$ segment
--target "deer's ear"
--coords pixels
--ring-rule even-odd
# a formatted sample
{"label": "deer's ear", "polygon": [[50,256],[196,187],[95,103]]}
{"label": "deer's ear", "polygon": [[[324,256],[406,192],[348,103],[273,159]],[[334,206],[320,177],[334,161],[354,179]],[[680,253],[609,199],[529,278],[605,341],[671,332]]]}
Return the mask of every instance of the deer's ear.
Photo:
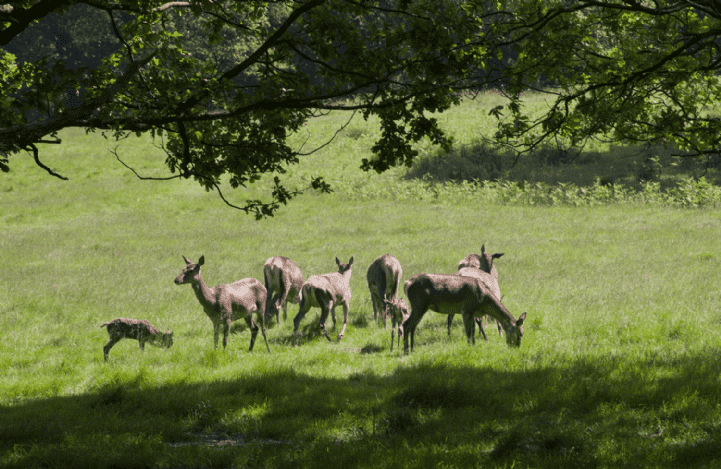
{"label": "deer's ear", "polygon": [[481,253],[484,254],[485,254],[485,245],[483,244],[482,246]]}
{"label": "deer's ear", "polygon": [[516,324],[517,326],[521,326],[524,322],[526,317],[526,312],[525,312],[517,319]]}
{"label": "deer's ear", "polygon": [[494,253],[492,256],[492,258],[499,258],[503,256],[505,254],[503,253]]}
{"label": "deer's ear", "polygon": [[192,263],[190,260],[189,260],[183,255],[184,256],[182,256],[187,266],[188,265]]}
{"label": "deer's ear", "polygon": [[340,262],[338,258],[336,256],[335,260],[337,265],[340,266]]}
{"label": "deer's ear", "polygon": [[197,264],[197,265],[202,266],[204,263],[204,255],[201,255],[201,256]]}
{"label": "deer's ear", "polygon": [[354,260],[353,257],[351,257],[348,264],[349,266],[352,265]]}

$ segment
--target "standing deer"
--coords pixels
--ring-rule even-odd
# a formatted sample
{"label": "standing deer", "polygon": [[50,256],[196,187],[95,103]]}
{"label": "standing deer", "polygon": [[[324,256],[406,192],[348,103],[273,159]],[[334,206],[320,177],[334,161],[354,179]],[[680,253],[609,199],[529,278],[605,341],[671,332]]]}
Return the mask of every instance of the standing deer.
{"label": "standing deer", "polygon": [[506,335],[506,341],[509,346],[519,347],[523,334],[523,324],[526,317],[525,312],[516,320],[499,300],[495,296],[487,285],[477,278],[455,275],[429,274],[418,274],[407,281],[404,285],[406,296],[411,306],[411,314],[403,326],[404,348],[405,354],[409,352],[408,343],[410,335],[410,349],[413,350],[415,330],[422,317],[429,309],[442,314],[462,314],[468,342],[475,344],[475,337],[473,332],[474,324],[473,318],[488,315],[500,323]]}
{"label": "standing deer", "polygon": [[395,301],[399,288],[402,275],[402,268],[398,259],[391,255],[386,254],[377,258],[369,267],[367,273],[367,281],[371,296],[374,313],[374,322],[378,319],[379,312],[383,315],[384,323],[384,328],[387,328],[387,308],[385,304],[387,300]]}
{"label": "standing deer", "polygon": [[280,325],[280,309],[283,308],[283,320],[287,321],[287,303],[290,302],[295,304],[300,302],[301,289],[304,282],[304,277],[299,267],[293,261],[286,257],[280,256],[275,256],[268,259],[264,266],[264,279],[268,297],[266,305],[266,322],[273,316],[276,316],[276,320]]}
{"label": "standing deer", "polygon": [[400,347],[400,339],[404,334],[404,324],[410,316],[410,310],[407,303],[404,299],[397,299],[393,300],[385,300],[384,302],[386,309],[389,313],[392,319],[391,344],[390,349],[391,353],[393,351],[394,337],[396,326],[398,327],[398,347]]}
{"label": "standing deer", "polygon": [[108,355],[113,346],[119,341],[125,338],[138,340],[140,350],[144,352],[144,346],[146,342],[159,347],[170,348],[173,344],[173,334],[168,329],[164,334],[146,320],[140,320],[128,318],[117,318],[111,321],[101,324],[101,328],[106,326],[110,341],[103,348],[104,356],[104,360],[108,362]]}
{"label": "standing deer", "polygon": [[351,299],[351,292],[349,284],[352,272],[351,268],[353,261],[352,256],[347,264],[341,264],[336,256],[336,263],[338,267],[338,272],[320,275],[313,275],[302,285],[301,299],[299,311],[294,320],[294,346],[297,346],[297,335],[300,323],[305,315],[311,307],[321,307],[321,314],[319,322],[319,328],[332,343],[332,340],[325,327],[325,323],[329,312],[333,315],[335,329],[335,308],[339,303],[343,305],[344,311],[344,323],[343,328],[337,339],[339,341],[343,338],[348,320],[349,303]]}
{"label": "standing deer", "polygon": [[[492,260],[502,257],[505,253],[498,253],[490,254],[485,251],[485,245],[482,244],[481,255],[475,254],[470,254],[463,258],[459,263],[456,275],[469,276],[475,277],[480,279],[488,286],[499,301],[501,300],[501,295],[498,283],[498,273]],[[454,314],[448,314],[448,335],[450,336]],[[499,335],[502,336],[503,332],[500,324],[497,324]],[[487,323],[487,318],[477,318],[476,323],[480,326],[480,322],[484,319]],[[480,328],[485,340],[487,340],[484,329]]]}
{"label": "standing deer", "polygon": [[253,313],[255,313],[257,322],[259,322],[268,352],[270,352],[265,329],[265,307],[267,296],[266,288],[256,278],[245,278],[230,284],[224,284],[210,288],[205,285],[201,276],[201,268],[204,263],[204,256],[201,256],[197,264],[192,262],[183,256],[186,266],[174,281],[177,285],[190,284],[206,314],[213,324],[215,350],[218,346],[218,338],[222,327],[223,333],[223,349],[226,350],[230,327],[232,321],[243,318],[251,331],[251,338],[249,351],[252,351],[259,327],[253,320]]}

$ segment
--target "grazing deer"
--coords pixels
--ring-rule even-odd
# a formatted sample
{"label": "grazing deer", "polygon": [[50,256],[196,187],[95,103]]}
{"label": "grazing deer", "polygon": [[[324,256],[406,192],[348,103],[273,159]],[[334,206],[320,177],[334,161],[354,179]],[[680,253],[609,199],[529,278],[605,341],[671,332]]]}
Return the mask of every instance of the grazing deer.
{"label": "grazing deer", "polygon": [[124,338],[138,340],[139,344],[140,350],[144,352],[144,346],[146,342],[159,347],[170,348],[173,344],[173,334],[169,330],[163,333],[152,325],[146,320],[141,320],[126,318],[118,318],[100,325],[101,328],[107,326],[107,330],[110,340],[103,348],[104,356],[104,360],[108,362],[108,355],[110,350],[116,343]]}
{"label": "grazing deer", "polygon": [[268,259],[264,266],[264,279],[268,297],[266,305],[266,322],[274,315],[279,325],[280,323],[280,309],[283,308],[283,320],[287,321],[287,302],[296,303],[300,302],[301,289],[304,282],[304,277],[300,269],[293,261],[286,257],[280,256],[275,256]]}
{"label": "grazing deer", "polygon": [[201,256],[197,264],[192,262],[183,256],[186,266],[175,280],[175,285],[190,284],[206,314],[213,323],[215,350],[218,346],[218,338],[222,327],[223,333],[223,349],[226,350],[230,327],[233,320],[244,318],[251,332],[251,337],[249,351],[252,351],[259,327],[253,320],[253,313],[255,313],[257,322],[259,322],[268,352],[270,352],[265,329],[265,309],[267,294],[265,287],[256,278],[246,278],[230,284],[224,284],[210,288],[205,285],[201,276],[201,268],[204,263],[204,256]]}
{"label": "grazing deer", "polygon": [[325,327],[325,323],[329,312],[333,315],[335,329],[335,316],[334,309],[339,304],[343,304],[344,314],[344,323],[343,328],[337,339],[339,341],[343,338],[348,320],[349,303],[351,299],[351,292],[349,284],[352,271],[353,256],[347,264],[341,264],[336,256],[336,263],[338,267],[338,272],[320,275],[313,275],[303,284],[299,311],[294,320],[294,346],[297,346],[297,335],[300,323],[305,315],[311,307],[321,307],[321,314],[319,322],[319,328],[332,343],[332,340]]}
{"label": "grazing deer", "polygon": [[523,333],[523,326],[526,316],[525,312],[516,320],[499,300],[495,296],[487,285],[477,278],[454,275],[430,274],[418,274],[404,283],[405,294],[411,306],[411,315],[403,325],[404,335],[404,352],[408,353],[408,343],[410,335],[410,347],[413,351],[415,329],[425,313],[430,309],[441,314],[462,314],[468,342],[475,344],[475,336],[473,332],[474,323],[473,318],[488,315],[500,323],[505,333],[507,345],[516,347],[520,346]]}
{"label": "grazing deer", "polygon": [[[498,282],[498,273],[492,260],[502,257],[505,253],[498,253],[490,254],[485,251],[485,245],[482,244],[481,255],[475,254],[470,254],[465,257],[459,263],[456,275],[469,276],[475,277],[480,279],[490,287],[491,291],[499,301],[502,299]],[[448,314],[448,335],[450,336],[454,314]],[[497,323],[499,335],[502,336],[503,332],[501,325]],[[476,318],[476,324],[483,320],[487,322],[487,317],[483,318]],[[486,339],[485,332],[481,327],[481,331]]]}
{"label": "grazing deer", "polygon": [[396,299],[399,288],[402,275],[402,268],[398,259],[391,255],[386,254],[377,258],[369,267],[367,273],[367,281],[371,296],[374,313],[374,322],[378,319],[379,312],[383,315],[384,323],[384,328],[387,328],[387,309],[384,303],[388,300],[392,301]]}
{"label": "grazing deer", "polygon": [[404,333],[404,329],[403,325],[410,316],[410,309],[404,299],[395,299],[393,300],[385,300],[384,302],[386,309],[389,313],[392,319],[391,344],[390,349],[391,353],[393,351],[394,337],[396,326],[398,327],[398,347],[400,347],[400,340]]}

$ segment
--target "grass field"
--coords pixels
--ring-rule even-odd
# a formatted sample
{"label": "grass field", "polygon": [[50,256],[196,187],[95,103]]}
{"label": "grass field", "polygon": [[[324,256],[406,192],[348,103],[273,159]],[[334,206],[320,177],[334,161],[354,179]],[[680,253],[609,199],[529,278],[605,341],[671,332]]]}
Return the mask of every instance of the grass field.
{"label": "grass field", "polygon": [[[13,157],[11,173],[0,175],[0,426],[0,467],[173,467],[304,468],[619,467],[711,468],[721,466],[721,252],[719,238],[721,219],[713,184],[697,199],[682,204],[689,191],[671,197],[648,185],[624,196],[599,197],[602,186],[559,186],[546,176],[521,188],[512,178],[495,186],[406,179],[403,167],[380,176],[364,174],[357,169],[373,138],[372,122],[354,121],[332,144],[288,171],[289,180],[300,186],[313,173],[324,172],[337,191],[331,195],[303,194],[271,219],[257,221],[230,208],[189,181],[142,182],[117,163],[100,136],[66,132],[66,145],[51,149],[44,162],[72,180],[65,182],[47,176],[27,157]],[[497,262],[504,303],[515,316],[528,312],[522,347],[512,350],[495,334],[471,347],[466,344],[459,317],[449,340],[444,316],[429,312],[419,325],[415,352],[389,351],[390,331],[374,324],[365,275],[368,265],[381,254],[392,253],[403,263],[404,280],[420,272],[453,273],[460,258],[484,245],[492,252],[506,252]],[[265,259],[282,254],[296,261],[306,276],[334,271],[336,256],[343,262],[354,256],[349,327],[341,343],[330,343],[317,332],[318,310],[312,310],[303,321],[301,346],[292,348],[294,305],[289,306],[289,320],[268,330],[271,355],[261,342],[248,354],[249,332],[236,322],[227,351],[212,349],[212,328],[189,286],[172,283],[184,265],[182,254],[194,261],[204,254],[203,279],[211,286],[253,276],[261,280]],[[105,364],[101,353],[108,334],[97,326],[116,317],[137,317],[174,332],[175,344],[168,350],[148,346],[142,355],[135,341],[120,341]],[[142,138],[123,141],[120,154],[145,174],[162,175],[162,153]],[[459,123],[487,118],[482,103],[471,103],[443,117],[461,144],[473,145],[473,132]],[[331,115],[309,124],[310,143],[327,135],[343,119]],[[235,202],[262,196],[266,182],[244,192],[229,193]],[[580,166],[581,181],[593,181],[592,168]]]}

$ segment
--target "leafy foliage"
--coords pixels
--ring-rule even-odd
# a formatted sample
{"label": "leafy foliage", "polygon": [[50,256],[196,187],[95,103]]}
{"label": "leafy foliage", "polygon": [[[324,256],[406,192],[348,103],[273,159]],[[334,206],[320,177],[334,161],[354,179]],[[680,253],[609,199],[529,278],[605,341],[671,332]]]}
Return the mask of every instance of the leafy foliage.
{"label": "leafy foliage", "polygon": [[[363,161],[363,169],[381,172],[398,163],[409,165],[416,153],[412,145],[425,137],[447,149],[451,142],[428,112],[441,112],[460,101],[453,88],[478,67],[477,58],[485,53],[481,36],[468,40],[478,32],[474,17],[455,1],[385,1],[319,0],[266,2],[193,0],[186,2],[97,1],[83,6],[97,22],[80,19],[75,1],[54,2],[44,1],[6,5],[0,13],[0,43],[6,44],[26,30],[33,38],[17,39],[35,44],[27,58],[5,52],[1,59],[0,170],[9,171],[9,155],[23,151],[32,152],[38,165],[58,176],[39,161],[38,144],[61,143],[56,133],[67,126],[106,131],[108,136],[120,138],[131,132],[161,138],[167,165],[174,177],[193,178],[207,190],[219,190],[225,175],[232,188],[249,185],[268,172],[276,174],[270,201],[249,200],[240,208],[259,217],[268,216],[299,192],[285,189],[280,175],[301,157],[313,151],[290,148],[288,137],[301,131],[309,118],[335,110],[360,110],[365,118],[379,115],[383,132],[373,148],[374,157]],[[73,44],[93,56],[77,64],[61,51],[47,51],[37,45],[50,35],[41,20],[67,14],[70,27],[92,32],[98,25],[105,27],[90,37],[107,39],[111,33],[114,43],[89,52],[91,41]],[[311,188],[331,191],[321,175],[310,181]]]}
{"label": "leafy foliage", "polygon": [[[650,2],[624,1],[506,1],[495,2],[499,20],[494,27],[520,50],[515,64],[508,71],[507,104],[493,109],[491,114],[498,118],[496,138],[521,151],[529,151],[546,142],[561,140],[573,146],[582,146],[590,138],[599,137],[626,142],[662,142],[682,150],[679,154],[686,157],[711,157],[719,152],[721,121],[713,109],[721,97],[721,84],[718,73],[721,68],[721,56],[718,44],[721,33],[721,13],[716,2],[703,1],[665,0]],[[549,106],[541,116],[532,116],[522,107],[521,92],[542,88],[549,95]],[[476,8],[486,8],[488,2],[476,2]]]}

